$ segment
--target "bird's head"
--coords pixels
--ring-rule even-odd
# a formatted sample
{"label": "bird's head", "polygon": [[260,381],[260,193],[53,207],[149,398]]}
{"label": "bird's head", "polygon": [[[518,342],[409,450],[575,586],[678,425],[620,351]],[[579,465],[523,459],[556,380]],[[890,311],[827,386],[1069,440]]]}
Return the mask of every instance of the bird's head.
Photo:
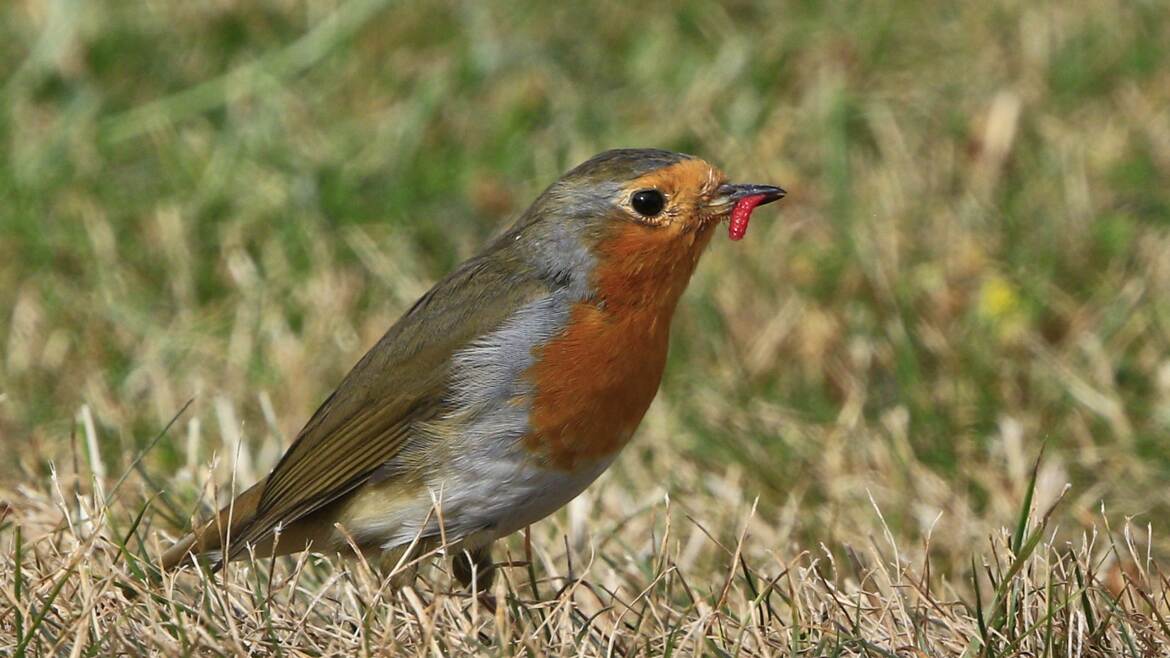
{"label": "bird's head", "polygon": [[683,287],[719,222],[732,218],[731,237],[738,240],[746,226],[747,217],[755,206],[782,198],[785,191],[772,185],[733,183],[716,167],[694,156],[656,149],[618,149],[602,152],[563,175],[535,201],[504,239],[523,242],[545,267],[566,278],[597,279],[596,265],[621,270],[623,276],[650,280],[680,279]]}
{"label": "bird's head", "polygon": [[743,198],[759,197],[761,205],[782,198],[785,193],[782,189],[769,185],[730,183],[723,172],[708,162],[690,155],[655,149],[615,149],[598,154],[570,171],[544,192],[526,216],[533,215],[560,223],[580,224],[590,232],[601,234],[613,229],[613,224],[652,227],[670,235],[678,235],[704,230],[729,217],[735,204]]}

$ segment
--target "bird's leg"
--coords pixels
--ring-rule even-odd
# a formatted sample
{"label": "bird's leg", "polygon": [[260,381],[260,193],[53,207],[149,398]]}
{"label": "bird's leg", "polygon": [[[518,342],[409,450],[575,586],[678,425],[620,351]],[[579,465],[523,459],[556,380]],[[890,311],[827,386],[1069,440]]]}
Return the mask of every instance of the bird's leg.
{"label": "bird's leg", "polygon": [[391,576],[391,589],[400,589],[409,585],[413,585],[417,577],[418,565],[410,563],[415,554],[406,555],[410,547],[401,547],[379,552],[374,563],[382,577]]}
{"label": "bird's leg", "polygon": [[452,571],[457,580],[466,587],[471,588],[478,592],[481,602],[486,606],[494,610],[494,598],[491,594],[490,590],[495,574],[495,566],[491,553],[491,545],[489,544],[470,550],[461,550],[454,555],[452,561]]}
{"label": "bird's leg", "polygon": [[494,579],[495,567],[491,553],[491,544],[474,549],[458,551],[454,556],[452,563],[453,572],[458,581],[466,587],[472,588],[474,578],[474,588],[481,592],[488,591]]}

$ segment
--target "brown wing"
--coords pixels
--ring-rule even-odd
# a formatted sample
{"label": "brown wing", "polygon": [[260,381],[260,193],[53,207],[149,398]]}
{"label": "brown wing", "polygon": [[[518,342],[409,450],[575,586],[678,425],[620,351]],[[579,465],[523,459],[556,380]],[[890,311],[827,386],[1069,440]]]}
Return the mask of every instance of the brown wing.
{"label": "brown wing", "polygon": [[439,283],[408,311],[347,375],[333,394],[321,405],[267,479],[254,517],[246,522],[233,546],[233,556],[264,537],[276,524],[288,524],[341,497],[364,483],[377,468],[395,456],[412,438],[412,427],[441,413],[446,396],[452,355],[476,338],[495,329],[520,306],[546,291],[545,285],[505,250],[497,250],[491,258],[483,256],[469,261]]}

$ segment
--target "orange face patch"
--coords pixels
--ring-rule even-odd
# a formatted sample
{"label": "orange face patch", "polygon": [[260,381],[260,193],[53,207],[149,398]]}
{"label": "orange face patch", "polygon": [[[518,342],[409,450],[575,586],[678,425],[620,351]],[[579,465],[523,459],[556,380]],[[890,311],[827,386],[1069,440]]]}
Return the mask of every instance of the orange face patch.
{"label": "orange face patch", "polygon": [[[652,225],[684,229],[693,228],[709,219],[705,214],[705,201],[726,178],[720,170],[700,159],[688,159],[647,174],[637,179],[626,187],[624,208],[640,222]],[[642,189],[655,189],[665,194],[668,200],[666,209],[661,215],[650,218],[640,218],[629,206],[629,194]]]}
{"label": "orange face patch", "polygon": [[536,363],[527,373],[536,388],[529,417],[533,431],[525,439],[526,446],[553,467],[568,470],[611,456],[629,440],[656,394],[666,361],[670,323],[676,304],[713,232],[714,224],[655,226],[615,220],[611,233],[594,249],[599,261],[593,275],[596,300],[574,305],[565,332],[534,351]]}

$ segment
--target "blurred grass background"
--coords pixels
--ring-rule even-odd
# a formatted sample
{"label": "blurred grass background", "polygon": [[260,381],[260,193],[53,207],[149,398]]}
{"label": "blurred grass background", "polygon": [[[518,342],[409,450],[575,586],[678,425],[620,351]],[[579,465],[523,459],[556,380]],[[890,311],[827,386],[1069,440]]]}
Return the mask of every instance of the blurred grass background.
{"label": "blurred grass background", "polygon": [[196,402],[145,460],[145,470],[172,492],[195,491],[214,452],[224,482],[238,442],[242,481],[260,476],[346,370],[430,284],[478,248],[562,172],[605,147],[654,146],[686,151],[717,162],[736,179],[782,184],[789,198],[759,213],[745,242],[714,241],[679,311],[664,388],[637,438],[604,484],[643,498],[664,490],[680,501],[720,500],[733,483],[794,546],[856,541],[879,531],[871,499],[900,541],[919,544],[937,521],[932,545],[943,568],[968,566],[972,543],[1015,520],[1034,458],[1048,445],[1037,494],[1051,499],[1067,480],[1074,486],[1060,512],[1061,532],[1075,536],[1106,511],[1157,525],[1170,510],[1170,16],[1161,2],[820,3],[800,2],[397,3],[380,0],[144,3],[17,0],[0,4],[0,136],[0,418],[1,478],[10,484],[43,482],[51,464],[74,460],[90,422],[105,472],[120,474],[190,397]]}

